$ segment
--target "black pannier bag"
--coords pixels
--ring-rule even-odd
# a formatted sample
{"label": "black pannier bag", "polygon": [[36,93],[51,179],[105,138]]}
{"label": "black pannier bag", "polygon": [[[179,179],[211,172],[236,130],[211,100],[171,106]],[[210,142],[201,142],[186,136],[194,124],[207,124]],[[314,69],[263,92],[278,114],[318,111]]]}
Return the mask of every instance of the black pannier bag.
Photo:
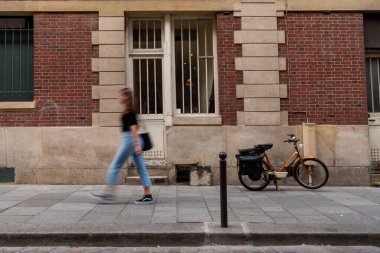
{"label": "black pannier bag", "polygon": [[262,174],[264,170],[264,168],[262,164],[262,157],[259,155],[254,155],[252,156],[239,156],[239,173],[242,175],[248,175],[248,176],[251,180],[256,181],[260,179]]}

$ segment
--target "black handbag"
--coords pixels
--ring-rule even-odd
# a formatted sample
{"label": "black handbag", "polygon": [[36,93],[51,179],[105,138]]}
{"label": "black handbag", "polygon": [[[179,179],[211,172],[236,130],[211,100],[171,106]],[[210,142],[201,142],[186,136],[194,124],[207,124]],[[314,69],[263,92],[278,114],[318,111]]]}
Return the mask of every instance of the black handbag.
{"label": "black handbag", "polygon": [[147,151],[153,148],[153,144],[151,140],[150,135],[148,132],[144,132],[146,133],[141,133],[139,134],[141,137],[143,141],[144,145],[143,144],[143,149],[141,150],[146,151]]}
{"label": "black handbag", "polygon": [[152,149],[154,145],[153,144],[151,137],[147,128],[143,122],[141,120],[137,119],[138,120],[138,124],[143,128],[143,130],[139,135],[142,139],[144,144],[142,150],[143,151],[147,151]]}

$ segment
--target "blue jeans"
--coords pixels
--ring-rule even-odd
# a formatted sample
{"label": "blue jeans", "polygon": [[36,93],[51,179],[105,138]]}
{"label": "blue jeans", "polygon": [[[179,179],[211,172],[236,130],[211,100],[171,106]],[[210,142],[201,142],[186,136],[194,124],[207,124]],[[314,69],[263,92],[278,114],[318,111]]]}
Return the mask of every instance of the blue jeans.
{"label": "blue jeans", "polygon": [[[132,134],[131,132],[122,132],[122,138],[123,142],[115,156],[108,170],[106,182],[107,186],[111,187],[115,187],[118,182],[118,176],[121,169],[123,165],[127,160],[131,156],[132,156],[138,172],[141,182],[144,187],[149,187],[152,185],[146,168],[142,154],[137,155],[135,151],[135,147]],[[144,144],[142,139],[139,135],[139,143],[142,148]]]}

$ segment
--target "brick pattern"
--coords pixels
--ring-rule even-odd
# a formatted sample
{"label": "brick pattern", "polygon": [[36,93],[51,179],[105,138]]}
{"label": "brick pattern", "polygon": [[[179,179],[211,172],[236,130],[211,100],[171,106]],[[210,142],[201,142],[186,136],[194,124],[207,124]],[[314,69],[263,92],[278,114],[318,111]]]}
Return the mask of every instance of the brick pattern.
{"label": "brick pattern", "polygon": [[308,121],[319,124],[356,125],[367,125],[367,103],[365,77],[365,63],[364,46],[363,17],[361,13],[332,13],[328,14],[318,13],[288,13],[288,17],[278,19],[279,30],[286,30],[286,19],[288,31],[287,45],[279,45],[279,54],[283,57],[287,57],[290,76],[287,71],[280,72],[280,83],[290,84],[288,98],[281,100],[281,110],[289,112],[289,125],[296,125]]}
{"label": "brick pattern", "polygon": [[0,126],[10,127],[17,126],[92,126],[92,112],[99,112],[99,100],[92,100],[92,85],[99,85],[99,75],[91,71],[91,59],[98,56],[98,47],[91,44],[91,31],[98,29],[98,13],[34,13],[34,41],[35,45],[34,56],[34,99],[36,103],[36,109],[10,110],[0,110]]}
{"label": "brick pattern", "polygon": [[217,43],[218,65],[219,87],[219,103],[220,113],[222,117],[222,125],[237,125],[237,111],[244,111],[244,100],[236,98],[236,84],[243,84],[243,72],[235,70],[235,57],[241,57],[242,53],[242,46],[240,45],[234,44],[234,31],[241,30],[241,18],[235,17],[232,15],[217,14]]}

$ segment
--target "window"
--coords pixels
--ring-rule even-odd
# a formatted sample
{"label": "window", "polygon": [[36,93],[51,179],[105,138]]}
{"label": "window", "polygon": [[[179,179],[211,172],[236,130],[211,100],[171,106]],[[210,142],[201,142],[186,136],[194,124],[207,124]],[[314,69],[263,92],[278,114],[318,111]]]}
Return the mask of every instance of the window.
{"label": "window", "polygon": [[128,19],[128,33],[129,67],[130,71],[128,79],[131,86],[133,86],[135,106],[139,113],[152,116],[164,114],[163,97],[173,98],[172,108],[177,115],[191,115],[216,114],[215,73],[215,23],[213,18],[184,18],[180,16],[171,16],[167,14],[160,18],[146,17],[148,18],[132,17]]}
{"label": "window", "polygon": [[33,19],[30,17],[0,17],[0,101],[33,101]]}
{"label": "window", "polygon": [[366,14],[364,17],[364,33],[366,54],[366,58],[365,62],[366,66],[366,75],[367,97],[367,104],[369,113],[380,113],[380,37],[378,31],[380,28],[380,15],[375,13],[373,14]]}
{"label": "window", "polygon": [[132,60],[133,76],[133,81],[134,101],[138,114],[149,114],[154,115],[163,113],[162,103],[162,60],[163,56],[162,43],[162,21],[158,19],[131,19],[132,35],[129,52]]}
{"label": "window", "polygon": [[368,100],[367,98],[368,111],[369,113],[373,113],[380,112],[380,88],[379,90],[380,69],[379,60],[380,58],[375,57],[373,58],[366,58],[366,76],[367,88],[367,92]]}
{"label": "window", "polygon": [[188,114],[215,113],[214,70],[213,30],[213,20],[209,19],[174,19],[174,26],[175,81],[176,95],[176,106],[177,112]]}

